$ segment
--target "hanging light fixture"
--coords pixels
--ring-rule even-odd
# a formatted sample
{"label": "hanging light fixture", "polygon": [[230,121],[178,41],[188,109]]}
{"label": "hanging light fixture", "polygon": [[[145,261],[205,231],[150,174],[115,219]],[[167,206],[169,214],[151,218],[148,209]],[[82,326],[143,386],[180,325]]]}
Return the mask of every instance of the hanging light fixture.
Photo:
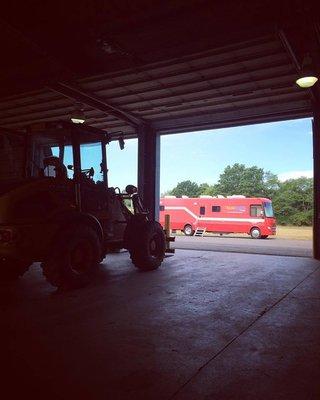
{"label": "hanging light fixture", "polygon": [[309,88],[313,86],[318,80],[318,78],[312,68],[312,61],[310,55],[306,55],[303,59],[301,71],[300,76],[296,81],[296,83],[299,87],[304,88]]}
{"label": "hanging light fixture", "polygon": [[76,124],[83,124],[85,121],[85,116],[82,104],[76,102],[74,111],[71,116],[71,121]]}

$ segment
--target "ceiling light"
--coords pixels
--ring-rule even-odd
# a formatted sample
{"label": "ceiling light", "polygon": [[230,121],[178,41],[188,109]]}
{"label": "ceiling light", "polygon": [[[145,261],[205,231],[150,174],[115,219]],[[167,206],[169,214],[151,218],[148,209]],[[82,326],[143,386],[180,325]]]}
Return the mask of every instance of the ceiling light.
{"label": "ceiling light", "polygon": [[297,85],[302,88],[309,88],[313,86],[318,80],[318,78],[314,76],[305,76],[296,80]]}
{"label": "ceiling light", "polygon": [[296,81],[296,83],[299,87],[304,88],[309,88],[313,86],[318,80],[317,76],[312,68],[312,61],[310,56],[306,55],[303,59],[301,71],[300,76]]}
{"label": "ceiling light", "polygon": [[75,109],[71,116],[71,121],[76,124],[83,124],[85,121],[85,116],[82,105],[80,104],[76,104],[75,107]]}

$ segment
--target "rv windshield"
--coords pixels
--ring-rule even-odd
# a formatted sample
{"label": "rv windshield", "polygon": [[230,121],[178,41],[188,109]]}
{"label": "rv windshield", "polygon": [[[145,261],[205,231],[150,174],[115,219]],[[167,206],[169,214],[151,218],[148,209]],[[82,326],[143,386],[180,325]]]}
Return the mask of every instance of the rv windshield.
{"label": "rv windshield", "polygon": [[264,206],[265,217],[269,217],[273,218],[274,216],[274,214],[272,204],[271,202],[266,202],[265,201]]}

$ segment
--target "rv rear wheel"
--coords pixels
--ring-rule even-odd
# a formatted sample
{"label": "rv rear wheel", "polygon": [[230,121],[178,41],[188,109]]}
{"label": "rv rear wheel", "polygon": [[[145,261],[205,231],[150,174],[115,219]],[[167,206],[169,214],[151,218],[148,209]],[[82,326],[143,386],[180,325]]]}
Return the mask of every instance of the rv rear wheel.
{"label": "rv rear wheel", "polygon": [[261,238],[261,232],[259,228],[255,227],[256,228],[252,228],[250,232],[250,234],[253,239],[257,239]]}
{"label": "rv rear wheel", "polygon": [[193,230],[191,225],[187,224],[187,226],[186,224],[183,230],[183,233],[187,236],[193,236],[194,232],[194,230]]}

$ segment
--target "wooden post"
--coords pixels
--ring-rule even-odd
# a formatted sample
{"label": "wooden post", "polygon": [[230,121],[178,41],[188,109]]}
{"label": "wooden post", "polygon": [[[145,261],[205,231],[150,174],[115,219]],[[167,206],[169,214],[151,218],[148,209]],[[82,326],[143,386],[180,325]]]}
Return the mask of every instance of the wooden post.
{"label": "wooden post", "polygon": [[174,253],[175,251],[175,249],[171,249],[170,246],[170,242],[174,242],[175,241],[175,237],[171,237],[170,220],[170,216],[169,214],[165,214],[165,228],[164,228],[166,240],[166,253]]}
{"label": "wooden post", "polygon": [[165,232],[167,237],[171,236],[170,235],[170,216],[169,214],[165,214]]}

